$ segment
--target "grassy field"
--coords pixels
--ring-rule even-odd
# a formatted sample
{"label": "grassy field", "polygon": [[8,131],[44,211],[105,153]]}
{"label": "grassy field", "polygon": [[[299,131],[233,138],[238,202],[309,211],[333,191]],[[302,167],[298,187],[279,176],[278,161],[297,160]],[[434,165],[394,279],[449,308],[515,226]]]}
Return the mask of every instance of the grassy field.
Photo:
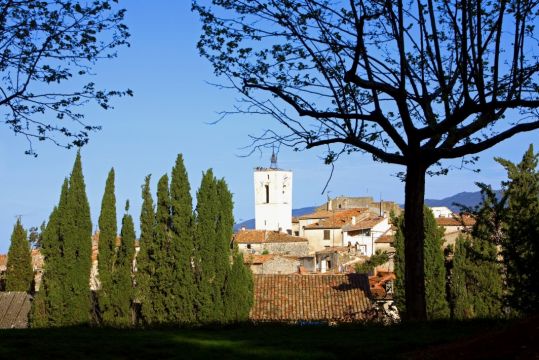
{"label": "grassy field", "polygon": [[330,359],[392,359],[405,358],[410,352],[438,344],[446,344],[464,337],[474,336],[483,332],[507,327],[507,323],[491,321],[475,321],[471,322],[438,322],[415,324],[409,324],[387,327],[373,325],[328,327],[324,326],[274,326],[270,325],[250,326],[245,325],[227,328],[211,329],[119,330],[115,329],[87,328],[4,330],[0,331],[0,359],[150,359],[167,359],[171,358],[186,359]]}

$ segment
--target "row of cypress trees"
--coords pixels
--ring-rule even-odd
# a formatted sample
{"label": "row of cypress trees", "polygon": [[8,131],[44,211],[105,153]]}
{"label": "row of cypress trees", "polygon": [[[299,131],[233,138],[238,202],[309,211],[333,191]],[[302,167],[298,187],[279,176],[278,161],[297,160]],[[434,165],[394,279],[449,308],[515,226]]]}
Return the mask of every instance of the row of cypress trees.
{"label": "row of cypress trees", "polygon": [[[484,318],[493,318],[513,314],[527,314],[536,313],[539,309],[539,269],[537,265],[539,261],[539,154],[534,154],[531,144],[519,164],[515,164],[502,158],[495,158],[507,171],[508,181],[502,183],[502,196],[493,190],[490,186],[478,183],[482,194],[482,204],[476,209],[464,208],[466,212],[472,213],[476,221],[471,233],[460,235],[457,239],[454,249],[450,248],[446,250],[448,256],[445,260],[442,252],[443,230],[437,226],[430,210],[425,208],[425,279],[427,307],[427,314],[430,319],[446,318],[450,316],[457,319]],[[395,300],[399,309],[405,312],[404,293],[404,254],[403,219],[400,217],[395,220],[397,227],[395,242],[396,251],[395,260],[396,281],[395,286]]]}
{"label": "row of cypress trees", "polygon": [[146,177],[142,190],[143,201],[140,218],[139,254],[135,255],[136,236],[132,217],[128,214],[129,206],[127,201],[119,235],[117,226],[114,168],[109,172],[101,205],[99,225],[97,292],[90,292],[91,250],[91,224],[89,206],[86,196],[80,154],[78,152],[70,178],[64,181],[58,206],[53,211],[41,238],[41,250],[44,256],[44,272],[40,290],[35,296],[30,323],[35,327],[64,326],[87,324],[93,321],[106,326],[128,327],[138,323],[149,326],[162,325],[184,325],[206,323],[222,323],[247,319],[252,302],[252,277],[240,254],[230,251],[233,222],[233,207],[232,196],[225,181],[216,179],[211,170],[205,171],[197,196],[197,207],[193,209],[190,187],[182,155],[178,156],[169,181],[168,175],[163,175],[158,182],[157,199],[155,207],[150,190],[150,176]]}

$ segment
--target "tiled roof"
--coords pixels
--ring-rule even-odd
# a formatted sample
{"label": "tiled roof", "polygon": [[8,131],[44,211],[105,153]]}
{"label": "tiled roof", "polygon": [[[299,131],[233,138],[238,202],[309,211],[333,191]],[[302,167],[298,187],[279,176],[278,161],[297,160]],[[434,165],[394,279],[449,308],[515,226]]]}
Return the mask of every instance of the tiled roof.
{"label": "tiled roof", "polygon": [[254,255],[256,254],[248,254],[244,256],[244,263],[247,264],[262,264],[274,258],[274,255],[272,254]]}
{"label": "tiled roof", "polygon": [[393,272],[379,272],[376,276],[369,277],[369,282],[371,294],[372,294],[374,298],[380,299],[385,298],[387,294],[386,295],[385,284],[389,281],[393,281],[397,278]]}
{"label": "tiled roof", "polygon": [[261,243],[275,243],[298,242],[305,242],[309,241],[304,237],[294,236],[282,232],[261,230],[260,230],[241,230],[235,234],[234,239],[235,243],[244,243],[248,244]]}
{"label": "tiled roof", "polygon": [[360,320],[365,318],[365,313],[371,306],[368,279],[365,274],[325,275],[254,275],[254,303],[250,313],[250,319],[254,321],[299,321],[303,320],[310,321],[341,321]]}
{"label": "tiled roof", "polygon": [[298,221],[300,220],[313,219],[322,219],[330,217],[335,213],[333,211],[323,210],[318,210],[320,211],[316,211],[313,213],[307,214],[297,217]]}
{"label": "tiled roof", "polygon": [[296,256],[283,255],[275,254],[263,254],[259,255],[253,254],[244,254],[244,263],[247,264],[263,264],[267,262],[268,261],[278,258],[282,258],[290,260],[297,260],[300,258]]}
{"label": "tiled roof", "polygon": [[335,246],[331,247],[326,247],[323,249],[319,251],[316,251],[316,254],[329,254],[343,252],[347,252],[351,249],[349,247],[345,246]]}
{"label": "tiled roof", "polygon": [[31,306],[29,295],[25,292],[0,292],[0,329],[20,328],[24,328],[28,327],[28,316]]}
{"label": "tiled roof", "polygon": [[370,217],[366,219],[359,221],[357,221],[355,225],[350,224],[343,228],[343,230],[348,232],[361,230],[370,229],[380,223],[384,220],[384,217],[379,216],[377,217]]}
{"label": "tiled roof", "polygon": [[394,235],[381,235],[376,241],[375,239],[375,243],[393,243],[394,241]]}
{"label": "tiled roof", "polygon": [[442,217],[436,218],[436,221],[439,226],[472,226],[476,223],[475,219],[470,216],[466,216],[458,217]]}
{"label": "tiled roof", "polygon": [[368,209],[358,208],[353,209],[332,212],[328,212],[332,215],[315,223],[305,226],[305,230],[314,229],[335,229],[340,228],[351,223],[353,217],[356,217],[356,221],[362,221],[368,217]]}

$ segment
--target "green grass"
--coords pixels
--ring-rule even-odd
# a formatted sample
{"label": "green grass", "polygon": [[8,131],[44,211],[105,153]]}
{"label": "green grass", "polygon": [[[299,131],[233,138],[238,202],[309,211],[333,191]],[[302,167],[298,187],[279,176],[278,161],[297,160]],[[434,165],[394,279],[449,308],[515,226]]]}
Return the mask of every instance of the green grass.
{"label": "green grass", "polygon": [[172,358],[183,359],[325,359],[353,358],[374,359],[397,359],[404,353],[431,345],[445,343],[498,327],[504,327],[506,323],[498,321],[473,321],[471,322],[440,322],[405,324],[389,327],[371,325],[337,326],[339,327],[311,326],[245,325],[227,328],[205,329],[124,330],[96,328],[76,328],[5,330],[0,331],[0,359],[8,358],[27,359],[168,359]]}

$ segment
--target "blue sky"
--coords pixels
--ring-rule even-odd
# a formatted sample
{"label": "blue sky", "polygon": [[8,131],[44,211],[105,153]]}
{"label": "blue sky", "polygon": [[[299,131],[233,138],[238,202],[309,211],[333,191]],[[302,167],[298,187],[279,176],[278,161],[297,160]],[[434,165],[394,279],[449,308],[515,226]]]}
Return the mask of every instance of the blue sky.
{"label": "blue sky", "polygon": [[[132,34],[130,48],[121,49],[118,58],[100,63],[96,70],[95,82],[102,87],[119,89],[130,88],[135,91],[135,97],[116,100],[114,110],[105,111],[92,107],[84,108],[87,121],[104,126],[101,132],[93,134],[89,144],[82,149],[84,174],[95,229],[107,173],[112,166],[116,171],[116,192],[119,218],[126,199],[131,201],[131,213],[138,219],[141,204],[140,191],[145,175],[153,174],[152,186],[154,190],[158,178],[170,170],[178,153],[183,153],[194,195],[203,171],[212,167],[217,177],[224,177],[234,195],[236,222],[254,216],[252,173],[254,166],[269,166],[270,153],[239,157],[246,152],[240,148],[249,143],[248,135],[258,133],[266,127],[278,127],[271,120],[245,116],[227,119],[215,125],[208,124],[219,118],[217,111],[231,109],[237,99],[236,93],[212,87],[208,82],[216,82],[208,62],[199,57],[195,46],[201,26],[195,14],[190,12],[190,1],[123,1],[128,10],[126,22]],[[39,156],[35,158],[23,154],[27,146],[25,138],[13,135],[5,126],[0,128],[0,248],[0,253],[7,252],[11,232],[18,214],[26,227],[35,226],[47,219],[58,198],[63,178],[70,174],[76,150],[65,150],[48,143],[34,143]],[[393,175],[402,168],[391,165],[374,163],[369,155],[354,154],[337,162],[332,181],[329,186],[330,195],[370,196],[403,203],[403,184]],[[539,151],[539,132],[517,136],[481,154],[479,174],[464,170],[451,172],[446,176],[428,179],[426,192],[428,198],[441,198],[463,191],[476,191],[475,180],[496,185],[506,177],[504,171],[492,158],[497,155],[517,162],[531,142]],[[321,193],[331,169],[323,164],[320,151],[294,152],[282,148],[279,154],[279,167],[294,170],[293,208],[322,204],[328,195]]]}

